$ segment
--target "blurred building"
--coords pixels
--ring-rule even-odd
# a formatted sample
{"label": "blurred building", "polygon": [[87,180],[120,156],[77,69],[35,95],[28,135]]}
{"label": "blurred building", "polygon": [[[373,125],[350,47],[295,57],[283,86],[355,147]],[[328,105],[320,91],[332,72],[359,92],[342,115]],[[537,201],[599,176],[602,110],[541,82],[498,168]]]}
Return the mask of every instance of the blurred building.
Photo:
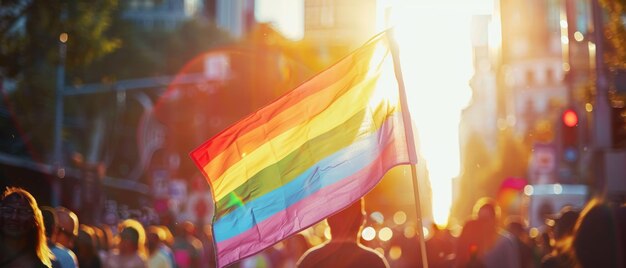
{"label": "blurred building", "polygon": [[561,108],[567,105],[574,105],[578,100],[574,97],[580,89],[582,83],[588,79],[589,61],[587,29],[589,20],[588,11],[589,1],[579,0],[563,1],[551,0],[547,1],[537,0],[528,1],[518,0],[500,1],[501,35],[501,45],[499,58],[498,87],[501,94],[498,111],[500,120],[499,125],[514,128],[518,134],[523,135],[539,120],[552,116],[549,109]]}
{"label": "blurred building", "polygon": [[185,22],[193,18],[203,18],[214,23],[219,27],[230,33],[232,36],[240,38],[250,29],[254,23],[254,12],[255,0],[164,0],[160,1],[148,0],[131,0],[124,3],[126,7],[122,17],[133,22],[145,29],[150,30],[156,29],[163,30],[173,30],[177,28]]}
{"label": "blurred building", "polygon": [[[566,183],[583,182],[588,172],[584,167],[588,157],[585,148],[588,143],[587,136],[585,104],[589,102],[588,98],[590,69],[589,37],[589,12],[590,2],[586,0],[547,1],[531,0],[533,1],[510,0],[498,2],[497,13],[500,23],[501,42],[497,53],[492,55],[496,73],[498,127],[512,129],[517,136],[522,138],[533,146],[550,145],[556,148],[551,158],[556,160],[555,177],[551,181]],[[565,151],[563,145],[561,116],[566,107],[576,110],[580,119],[573,150]]]}
{"label": "blurred building", "polygon": [[547,103],[551,100],[564,104],[567,99],[567,89],[563,80],[562,57],[561,50],[559,18],[559,1],[546,1],[539,4],[522,1],[502,1],[500,4],[502,31],[501,63],[500,84],[502,90],[504,103],[500,116],[509,119],[506,126],[513,127],[519,135],[529,129],[538,114],[545,114]]}
{"label": "blurred building", "polygon": [[252,28],[255,23],[254,13],[255,5],[255,0],[216,0],[215,3],[215,8],[217,11],[215,19],[217,26],[226,30],[233,36],[237,38],[243,37]]}
{"label": "blurred building", "polygon": [[475,71],[470,81],[470,85],[472,90],[472,98],[470,103],[462,112],[462,119],[459,127],[460,143],[462,149],[471,134],[475,134],[484,137],[484,141],[490,149],[494,149],[496,145],[497,127],[496,79],[494,69],[489,54],[489,31],[492,26],[492,17],[489,15],[476,15],[472,17],[471,26],[471,39],[473,55],[473,66]]}
{"label": "blurred building", "polygon": [[[589,175],[585,168],[589,166],[588,155],[583,149],[587,144],[586,138],[588,130],[585,125],[586,112],[584,106],[590,101],[587,94],[590,81],[591,62],[589,50],[590,9],[591,3],[587,0],[499,0],[496,5],[501,28],[501,39],[499,50],[492,60],[495,64],[498,99],[497,105],[498,127],[513,129],[517,136],[531,142],[533,147],[529,169],[526,175],[530,189],[525,189],[527,200],[527,216],[532,221],[543,223],[543,212],[556,213],[564,203],[562,199],[571,187],[580,188],[575,195],[575,200],[581,204],[586,200],[588,192],[585,184]],[[561,115],[567,107],[576,111],[578,116],[572,129],[577,132],[572,140],[574,150],[568,151],[563,145],[566,141]],[[550,125],[552,134],[541,138],[536,137],[545,130],[546,125]],[[544,193],[538,190],[544,188],[551,190]]]}
{"label": "blurred building", "polygon": [[304,11],[304,40],[313,44],[319,48],[318,52],[319,56],[328,61],[332,61],[337,57],[345,55],[349,51],[359,46],[376,34],[377,0],[305,0]]}
{"label": "blurred building", "polygon": [[203,4],[202,0],[165,0],[161,1],[145,0],[130,0],[123,3],[128,6],[124,11],[122,17],[133,22],[145,29],[160,29],[171,30],[175,29],[184,22],[197,15],[202,13],[203,8]]}

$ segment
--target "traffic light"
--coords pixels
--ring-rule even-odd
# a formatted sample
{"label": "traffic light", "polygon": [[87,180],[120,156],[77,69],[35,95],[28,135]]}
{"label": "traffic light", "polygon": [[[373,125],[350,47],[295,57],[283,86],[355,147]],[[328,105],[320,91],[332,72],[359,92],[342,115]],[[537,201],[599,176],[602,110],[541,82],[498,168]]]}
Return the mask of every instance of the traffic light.
{"label": "traffic light", "polygon": [[561,150],[563,159],[565,163],[570,164],[576,164],[579,158],[579,118],[577,112],[573,109],[566,109],[563,113],[561,117]]}
{"label": "traffic light", "polygon": [[578,175],[578,165],[580,157],[580,139],[581,141],[580,132],[580,118],[574,109],[569,108],[564,110],[559,119],[560,122],[559,127],[559,142],[558,146],[560,154],[560,164],[559,175],[561,183],[574,182]]}

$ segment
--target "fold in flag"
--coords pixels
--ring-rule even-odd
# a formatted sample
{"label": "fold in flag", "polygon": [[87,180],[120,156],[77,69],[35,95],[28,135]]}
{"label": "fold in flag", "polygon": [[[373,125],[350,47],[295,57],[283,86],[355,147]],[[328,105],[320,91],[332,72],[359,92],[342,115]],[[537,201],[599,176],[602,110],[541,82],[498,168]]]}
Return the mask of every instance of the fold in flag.
{"label": "fold in flag", "polygon": [[224,130],[191,152],[192,159],[204,175],[211,187],[216,205],[213,228],[218,267],[222,267],[257,253],[289,236],[305,229],[344,208],[370,191],[390,168],[400,164],[415,164],[416,160],[411,131],[407,114],[400,104],[404,95],[396,78],[389,33],[383,32],[332,66],[278,99]]}

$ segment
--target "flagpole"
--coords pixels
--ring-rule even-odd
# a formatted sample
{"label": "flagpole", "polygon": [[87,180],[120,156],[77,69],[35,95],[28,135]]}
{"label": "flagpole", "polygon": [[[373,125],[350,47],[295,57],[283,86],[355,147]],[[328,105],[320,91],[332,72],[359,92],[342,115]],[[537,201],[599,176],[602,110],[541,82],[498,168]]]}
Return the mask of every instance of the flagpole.
{"label": "flagpole", "polygon": [[422,267],[428,268],[428,262],[427,258],[423,224],[421,214],[421,206],[416,169],[416,165],[412,163],[417,163],[417,157],[411,120],[409,112],[402,72],[400,62],[398,46],[396,42],[393,28],[387,30],[387,38],[390,45],[390,49],[394,64],[396,79],[398,83],[403,123],[405,130],[406,142],[408,147],[409,157],[412,164],[410,165],[412,178],[417,218],[417,224],[419,236],[420,253],[422,260]]}

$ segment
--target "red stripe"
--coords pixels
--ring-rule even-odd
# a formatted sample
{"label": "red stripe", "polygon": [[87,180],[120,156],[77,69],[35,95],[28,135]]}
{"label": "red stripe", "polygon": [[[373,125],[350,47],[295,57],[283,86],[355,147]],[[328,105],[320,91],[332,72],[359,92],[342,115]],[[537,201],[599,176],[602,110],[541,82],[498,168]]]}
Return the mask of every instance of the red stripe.
{"label": "red stripe", "polygon": [[[360,77],[366,75],[366,71],[361,72],[357,65],[363,65],[365,71],[368,67],[367,65],[369,57],[357,53],[353,53],[329,68],[267,106],[250,115],[231,126],[204,143],[190,153],[192,158],[201,171],[214,157],[218,155],[232,144],[236,142],[239,137],[257,128],[262,127],[271,119],[277,116],[287,109],[297,104],[306,98],[314,94],[330,87],[336,87],[344,90]],[[267,126],[271,131],[271,135],[264,136],[260,139],[256,140],[246,141],[256,143],[257,147],[265,141],[279,135],[283,131],[275,131],[274,128],[280,128],[286,130],[295,125],[309,118],[294,116],[287,121],[283,121],[278,125]],[[315,114],[325,109],[327,105],[321,104],[307,107],[306,114]],[[320,101],[326,100],[329,103],[332,99],[328,99],[321,97]],[[368,51],[368,45],[359,51]],[[241,154],[235,154],[235,158],[241,158]],[[231,163],[237,162],[237,159],[231,159]],[[370,46],[377,43],[373,42]]]}

